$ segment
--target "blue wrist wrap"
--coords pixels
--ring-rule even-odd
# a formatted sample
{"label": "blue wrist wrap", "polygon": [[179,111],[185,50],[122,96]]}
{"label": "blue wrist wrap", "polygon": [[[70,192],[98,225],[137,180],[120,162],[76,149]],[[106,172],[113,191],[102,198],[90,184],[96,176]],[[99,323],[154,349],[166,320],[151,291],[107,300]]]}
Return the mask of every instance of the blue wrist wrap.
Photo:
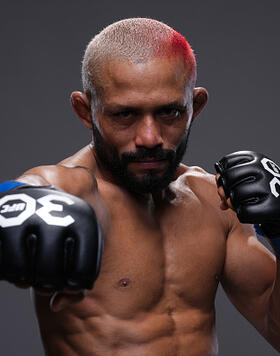
{"label": "blue wrist wrap", "polygon": [[254,227],[257,234],[264,237],[264,235],[260,228],[258,224],[254,224]]}
{"label": "blue wrist wrap", "polygon": [[0,184],[0,193],[5,192],[22,185],[25,185],[26,183],[17,182],[15,181],[6,181],[1,183]]}
{"label": "blue wrist wrap", "polygon": [[280,259],[280,237],[276,237],[276,238],[269,239],[270,243],[273,248],[274,251],[277,258]]}
{"label": "blue wrist wrap", "polygon": [[[268,236],[267,237],[268,238],[277,258],[280,259],[280,235],[279,237],[275,237],[271,238]],[[265,236],[261,230],[260,226],[258,224],[254,224],[254,227],[258,235],[261,235],[263,237],[265,237]]]}

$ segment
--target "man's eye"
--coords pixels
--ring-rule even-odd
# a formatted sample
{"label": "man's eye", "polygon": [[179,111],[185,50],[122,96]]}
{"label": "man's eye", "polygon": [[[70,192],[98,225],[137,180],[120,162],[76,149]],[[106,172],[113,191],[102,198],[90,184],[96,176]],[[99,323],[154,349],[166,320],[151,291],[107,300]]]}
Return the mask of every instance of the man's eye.
{"label": "man's eye", "polygon": [[178,109],[174,108],[170,108],[162,110],[161,110],[159,114],[161,116],[159,117],[168,118],[175,119],[180,117],[182,113],[182,111]]}
{"label": "man's eye", "polygon": [[128,119],[132,117],[133,115],[134,114],[130,111],[121,111],[123,112],[118,112],[114,114],[115,117],[123,119]]}

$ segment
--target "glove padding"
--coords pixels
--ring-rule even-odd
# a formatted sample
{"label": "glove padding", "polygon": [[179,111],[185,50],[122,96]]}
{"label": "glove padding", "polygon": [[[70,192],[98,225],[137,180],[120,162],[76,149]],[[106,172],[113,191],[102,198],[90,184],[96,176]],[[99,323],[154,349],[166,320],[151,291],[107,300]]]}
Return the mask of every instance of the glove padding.
{"label": "glove padding", "polygon": [[0,194],[0,278],[13,283],[25,283],[37,288],[47,291],[58,291],[64,288],[77,289],[91,289],[99,273],[103,248],[103,240],[101,230],[94,211],[88,203],[79,198],[50,186],[43,187],[39,186],[22,185],[16,188]]}
{"label": "glove padding", "polygon": [[280,237],[280,197],[278,192],[280,192],[280,168],[271,160],[262,154],[250,151],[241,151],[229,154],[215,164],[215,169],[220,175],[217,184],[223,187],[226,197],[230,199],[239,219],[243,223],[260,224],[264,233],[270,237],[276,236]]}

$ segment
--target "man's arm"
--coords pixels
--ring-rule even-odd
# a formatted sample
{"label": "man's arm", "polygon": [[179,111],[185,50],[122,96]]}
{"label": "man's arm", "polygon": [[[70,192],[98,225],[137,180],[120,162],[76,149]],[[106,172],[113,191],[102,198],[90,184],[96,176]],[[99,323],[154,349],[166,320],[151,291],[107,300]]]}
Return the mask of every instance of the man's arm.
{"label": "man's arm", "polygon": [[[223,275],[222,274],[221,283],[226,293],[233,304],[239,311],[259,332],[276,350],[280,351],[280,327],[279,323],[280,317],[280,274],[278,273],[276,278],[276,260],[269,250],[259,242],[251,225],[243,224],[239,223],[236,218],[227,239],[227,249]],[[280,265],[278,260],[278,271]]]}
{"label": "man's arm", "polygon": [[[280,218],[279,214],[280,208],[280,196],[279,192],[280,180],[280,168],[273,161],[262,154],[250,151],[239,151],[226,156],[216,163],[218,192],[222,201],[220,206],[222,210],[231,209],[236,213],[232,213],[233,218],[227,242],[227,252],[222,283],[226,292],[233,303],[237,308],[276,349],[280,352],[280,272],[279,268],[280,250]],[[241,225],[246,224],[255,224],[266,235],[276,254],[277,259],[263,246],[257,240],[252,225]]]}
{"label": "man's arm", "polygon": [[[42,187],[43,186],[53,186],[78,197],[88,202],[92,206],[103,231],[107,229],[107,213],[103,202],[98,192],[96,181],[94,181],[91,175],[84,169],[73,169],[61,166],[42,166],[31,169],[16,179],[16,181],[28,184],[29,185]],[[79,302],[85,295],[84,290],[71,290],[65,289],[61,292],[54,294],[46,291],[42,291],[36,288],[36,294],[43,296],[54,296],[51,300],[50,306],[53,311],[57,311],[60,310],[73,302]],[[28,289],[29,285],[24,283],[14,283],[19,287]]]}

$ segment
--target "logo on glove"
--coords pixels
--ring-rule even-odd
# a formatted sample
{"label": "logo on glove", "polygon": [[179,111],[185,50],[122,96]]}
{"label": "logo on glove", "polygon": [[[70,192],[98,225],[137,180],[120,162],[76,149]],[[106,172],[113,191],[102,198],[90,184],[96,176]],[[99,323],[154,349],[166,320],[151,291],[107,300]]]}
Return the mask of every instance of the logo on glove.
{"label": "logo on glove", "polygon": [[270,184],[271,193],[277,198],[279,197],[279,193],[277,191],[276,186],[279,185],[280,187],[280,180],[277,178],[280,178],[280,169],[278,165],[277,165],[271,160],[267,158],[263,158],[261,161],[262,164],[265,169],[266,170],[271,173],[274,177],[270,182],[269,184]]}
{"label": "logo on glove", "polygon": [[[56,201],[65,203],[69,205],[75,204],[69,197],[54,194],[50,194],[42,197],[37,200],[23,193],[21,194],[14,194],[5,196],[0,199],[0,226],[3,228],[21,225],[34,214],[38,215],[43,221],[49,225],[63,226],[65,227],[70,225],[75,221],[71,215],[62,216],[55,216],[50,213],[55,212],[63,212],[63,205],[52,203]],[[37,201],[42,207],[36,210]]]}

